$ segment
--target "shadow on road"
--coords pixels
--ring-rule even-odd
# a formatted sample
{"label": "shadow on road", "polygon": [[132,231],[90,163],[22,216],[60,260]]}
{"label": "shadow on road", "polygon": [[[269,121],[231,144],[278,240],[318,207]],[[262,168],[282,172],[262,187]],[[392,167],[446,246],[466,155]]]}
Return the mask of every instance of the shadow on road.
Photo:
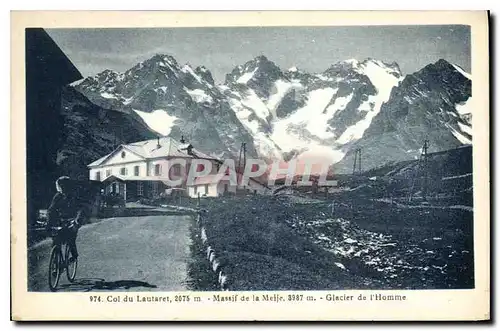
{"label": "shadow on road", "polygon": [[102,214],[97,218],[102,219],[113,217],[131,217],[154,216],[166,216],[185,215],[186,211],[168,210],[160,208],[150,207],[135,207],[131,208],[127,207],[128,208],[120,208],[108,209],[102,212]]}
{"label": "shadow on road", "polygon": [[94,290],[127,290],[131,288],[143,287],[148,288],[157,288],[157,286],[145,282],[133,280],[104,281],[104,279],[88,278],[83,279],[77,279],[72,283],[59,285],[62,290],[71,291],[88,292]]}
{"label": "shadow on road", "polygon": [[121,217],[126,217],[147,216],[154,216],[167,215],[165,216],[174,215],[182,215],[186,213],[184,212],[178,211],[174,211],[160,210],[152,208],[127,208],[122,211]]}

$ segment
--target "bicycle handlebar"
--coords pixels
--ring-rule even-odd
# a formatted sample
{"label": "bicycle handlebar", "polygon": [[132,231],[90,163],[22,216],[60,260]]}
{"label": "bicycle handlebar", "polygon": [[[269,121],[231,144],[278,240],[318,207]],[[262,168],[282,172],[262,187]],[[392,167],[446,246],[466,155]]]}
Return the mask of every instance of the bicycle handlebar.
{"label": "bicycle handlebar", "polygon": [[51,230],[55,231],[59,231],[63,229],[69,229],[73,227],[79,223],[75,220],[77,219],[72,219],[72,220],[68,222],[68,225],[62,226],[55,226],[48,228]]}

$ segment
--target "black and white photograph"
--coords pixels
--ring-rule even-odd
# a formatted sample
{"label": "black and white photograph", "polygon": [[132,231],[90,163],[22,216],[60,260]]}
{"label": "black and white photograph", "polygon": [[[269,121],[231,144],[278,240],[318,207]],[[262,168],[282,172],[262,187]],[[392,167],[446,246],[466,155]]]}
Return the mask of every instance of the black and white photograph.
{"label": "black and white photograph", "polygon": [[[91,292],[90,301],[117,302],[197,302],[197,293],[210,292],[203,300],[214,303],[238,301],[245,292],[256,302],[353,301],[350,290],[365,291],[370,301],[406,301],[405,290],[473,290],[477,288],[475,221],[476,149],[473,118],[486,111],[474,108],[480,95],[471,94],[477,73],[472,70],[472,32],[468,24],[295,26],[119,27],[28,27],[24,30],[26,159],[26,234],[26,272],[26,291],[49,294]],[[293,291],[328,291],[316,298]],[[177,295],[154,296],[158,292]]]}

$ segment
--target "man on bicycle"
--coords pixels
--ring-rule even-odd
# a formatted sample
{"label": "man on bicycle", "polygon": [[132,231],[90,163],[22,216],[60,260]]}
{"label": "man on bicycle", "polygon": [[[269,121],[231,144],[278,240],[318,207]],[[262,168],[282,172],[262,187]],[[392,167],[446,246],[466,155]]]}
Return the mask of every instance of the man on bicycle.
{"label": "man on bicycle", "polygon": [[[77,259],[78,255],[76,244],[76,240],[78,227],[83,217],[83,211],[78,201],[75,191],[71,189],[71,182],[70,178],[66,176],[62,176],[56,180],[56,188],[57,192],[54,196],[50,205],[47,210],[48,226],[51,227],[64,227],[53,239],[56,242],[60,240],[67,242],[71,252],[70,263]],[[75,221],[75,225],[70,229],[66,227],[73,221]]]}

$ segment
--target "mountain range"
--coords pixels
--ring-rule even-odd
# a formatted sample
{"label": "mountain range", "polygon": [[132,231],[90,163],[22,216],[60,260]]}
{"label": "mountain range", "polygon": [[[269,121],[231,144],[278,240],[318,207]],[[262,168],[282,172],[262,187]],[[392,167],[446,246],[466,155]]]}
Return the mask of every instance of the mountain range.
{"label": "mountain range", "polygon": [[315,158],[329,162],[337,172],[348,172],[352,167],[354,150],[362,149],[364,170],[389,162],[417,158],[420,154],[424,139],[428,141],[430,152],[445,150],[472,143],[471,76],[458,66],[441,59],[415,72],[404,76],[397,63],[386,63],[373,59],[358,60],[352,59],[335,63],[321,73],[310,73],[295,67],[284,70],[264,56],[259,56],[234,68],[225,78],[224,82],[217,84],[208,69],[202,66],[180,65],[171,55],[158,54],[122,73],[106,70],[75,84],[74,89],[99,108],[118,114],[142,133],[127,135],[127,139],[138,140],[152,133],[171,136],[179,140],[183,136],[199,149],[218,157],[236,157],[242,143],[246,143],[247,156],[286,161],[295,158],[299,160]]}

